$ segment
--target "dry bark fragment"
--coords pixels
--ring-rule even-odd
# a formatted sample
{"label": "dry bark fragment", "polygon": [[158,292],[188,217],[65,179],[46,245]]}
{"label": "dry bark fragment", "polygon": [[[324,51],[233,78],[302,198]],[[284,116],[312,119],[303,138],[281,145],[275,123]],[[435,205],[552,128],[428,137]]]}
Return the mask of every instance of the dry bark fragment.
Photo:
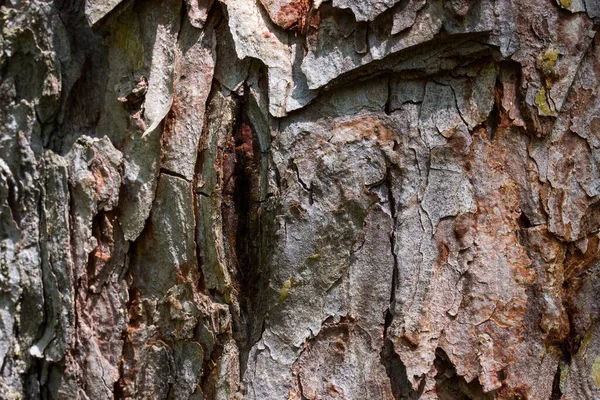
{"label": "dry bark fragment", "polygon": [[80,3],[6,0],[0,10],[0,318],[0,388],[5,398],[138,399],[329,399],[573,399],[597,397],[600,384],[598,347],[600,231],[599,106],[600,59],[599,8],[592,0],[315,1],[255,0],[84,1]]}

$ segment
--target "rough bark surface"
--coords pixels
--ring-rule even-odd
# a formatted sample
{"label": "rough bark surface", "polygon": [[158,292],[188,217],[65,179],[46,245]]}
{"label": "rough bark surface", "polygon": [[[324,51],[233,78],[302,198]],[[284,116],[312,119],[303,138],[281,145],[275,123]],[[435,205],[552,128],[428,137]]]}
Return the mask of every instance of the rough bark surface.
{"label": "rough bark surface", "polygon": [[8,399],[457,399],[600,400],[600,34],[600,2],[587,0],[0,0],[0,397]]}

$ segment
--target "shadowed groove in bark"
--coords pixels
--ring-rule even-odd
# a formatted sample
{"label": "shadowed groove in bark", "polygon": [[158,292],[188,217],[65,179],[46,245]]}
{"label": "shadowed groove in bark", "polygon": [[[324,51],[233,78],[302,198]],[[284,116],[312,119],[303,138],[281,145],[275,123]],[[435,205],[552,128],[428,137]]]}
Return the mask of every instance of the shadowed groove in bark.
{"label": "shadowed groove in bark", "polygon": [[[180,1],[99,0],[42,2],[7,0],[0,11],[0,211],[0,323],[2,328],[0,389],[9,398],[130,398],[309,399],[328,396],[462,399],[532,399],[598,397],[598,378],[588,373],[598,358],[597,306],[599,245],[598,134],[600,39],[597,34],[600,10],[590,1],[495,0],[438,2],[419,0],[383,2],[340,0],[333,5],[292,0]],[[68,170],[67,183],[57,173],[48,189],[64,184],[71,197],[58,196],[47,204],[39,185],[47,185],[43,158],[48,148],[57,153],[49,163]],[[214,148],[201,141],[223,116],[224,127]],[[122,169],[112,167],[111,157],[124,157]],[[372,194],[368,182],[387,186]],[[281,292],[287,302],[272,306]],[[66,258],[70,253],[77,261],[74,269]],[[389,176],[398,167],[403,179]]]}
{"label": "shadowed groove in bark", "polygon": [[[233,335],[239,347],[240,353],[240,365],[243,371],[248,354],[253,343],[252,334],[257,328],[253,324],[261,322],[255,318],[258,311],[260,291],[259,284],[261,229],[260,172],[261,153],[255,129],[247,110],[247,95],[232,94],[236,99],[238,105],[232,129],[231,136],[227,139],[224,157],[223,198],[222,208],[223,222],[223,236],[227,258],[232,262],[234,285],[240,305],[239,323],[235,325]],[[243,92],[248,93],[249,88],[245,87]]]}
{"label": "shadowed groove in bark", "polygon": [[441,400],[465,400],[474,399],[491,400],[496,398],[496,393],[492,392],[484,393],[483,388],[477,380],[468,383],[463,377],[457,375],[454,367],[447,355],[440,347],[436,351],[435,366],[437,371],[436,378],[436,391]]}
{"label": "shadowed groove in bark", "polygon": [[385,341],[387,339],[388,331],[394,317],[392,310],[394,309],[396,296],[396,289],[398,277],[398,256],[396,252],[396,232],[397,220],[396,201],[393,196],[392,185],[390,174],[390,166],[388,166],[386,170],[386,177],[384,183],[387,189],[387,200],[389,204],[390,212],[392,217],[393,229],[389,234],[390,238],[390,249],[394,262],[392,274],[389,306],[388,307],[385,316],[383,337]]}
{"label": "shadowed groove in bark", "polygon": [[[235,232],[235,247],[231,250],[235,252],[238,269],[238,280],[240,284],[240,299],[243,307],[251,307],[252,300],[256,293],[259,266],[260,204],[260,180],[259,170],[261,154],[255,129],[246,110],[246,105],[242,99],[234,129],[235,141],[236,164],[234,173],[235,177],[235,187],[233,195],[233,203],[238,222]],[[247,328],[246,335],[249,341],[252,328]],[[245,309],[248,314],[252,309]]]}
{"label": "shadowed groove in bark", "polygon": [[387,375],[390,380],[392,393],[395,400],[411,400],[418,399],[423,392],[425,382],[424,381],[418,391],[413,390],[407,378],[407,371],[399,356],[395,353],[392,341],[388,338],[386,338],[381,353],[381,357],[382,363],[385,367]]}
{"label": "shadowed groove in bark", "polygon": [[559,362],[554,378],[552,386],[552,392],[550,397],[549,400],[560,400],[562,396],[562,393],[560,387],[561,366]]}

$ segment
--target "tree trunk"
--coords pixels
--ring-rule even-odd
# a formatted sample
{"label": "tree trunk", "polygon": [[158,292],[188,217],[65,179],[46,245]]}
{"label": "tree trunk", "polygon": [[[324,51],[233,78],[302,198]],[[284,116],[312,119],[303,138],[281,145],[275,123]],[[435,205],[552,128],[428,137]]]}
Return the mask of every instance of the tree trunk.
{"label": "tree trunk", "polygon": [[0,0],[0,397],[8,399],[508,399],[561,400],[600,399],[600,34],[600,3],[594,0],[206,0]]}

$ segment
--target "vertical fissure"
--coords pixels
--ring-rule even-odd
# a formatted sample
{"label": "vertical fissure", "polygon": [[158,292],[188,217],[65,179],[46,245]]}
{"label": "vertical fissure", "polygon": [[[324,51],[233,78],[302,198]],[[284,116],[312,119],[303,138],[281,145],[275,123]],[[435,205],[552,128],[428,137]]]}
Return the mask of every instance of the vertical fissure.
{"label": "vertical fissure", "polygon": [[236,97],[238,105],[231,134],[227,141],[224,157],[222,202],[223,233],[226,255],[234,271],[234,284],[239,304],[239,320],[234,328],[233,337],[236,341],[240,352],[240,366],[243,371],[252,344],[253,332],[263,323],[255,315],[256,302],[258,291],[260,252],[260,220],[261,216],[260,185],[260,172],[261,154],[256,131],[248,111],[247,97],[249,90],[246,84],[243,88],[244,95],[239,96],[234,93],[230,94]]}
{"label": "vertical fissure", "polygon": [[561,370],[561,363],[559,362],[557,366],[556,372],[552,383],[552,391],[549,400],[560,400],[562,397],[562,392],[560,388]]}
{"label": "vertical fissure", "polygon": [[392,230],[389,235],[390,239],[390,247],[393,259],[393,266],[391,288],[389,305],[385,316],[384,333],[384,338],[386,338],[390,327],[394,317],[393,309],[395,305],[395,295],[398,276],[399,261],[396,251],[396,237],[397,215],[396,206],[392,188],[392,184],[390,175],[391,171],[390,166],[388,166],[386,172],[386,176],[387,198],[389,205],[392,218]]}

